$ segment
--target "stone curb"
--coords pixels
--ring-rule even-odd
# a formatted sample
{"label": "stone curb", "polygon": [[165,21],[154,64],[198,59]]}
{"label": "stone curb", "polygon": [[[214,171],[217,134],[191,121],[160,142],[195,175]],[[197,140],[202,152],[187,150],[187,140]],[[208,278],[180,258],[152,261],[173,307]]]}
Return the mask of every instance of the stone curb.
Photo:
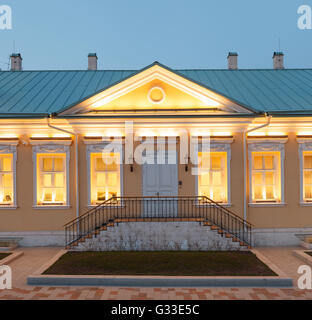
{"label": "stone curb", "polygon": [[41,266],[38,270],[34,272],[34,275],[40,275],[40,276],[51,266],[57,261],[66,253],[68,252],[67,250],[63,249],[62,249],[54,256]]}
{"label": "stone curb", "polygon": [[24,252],[23,251],[19,251],[15,252],[6,251],[4,252],[0,252],[3,253],[12,253],[9,256],[1,260],[0,261],[0,266],[2,265],[6,265],[12,262],[24,254]]}
{"label": "stone curb", "polygon": [[284,272],[278,267],[270,260],[260,252],[256,249],[250,249],[251,252],[255,254],[257,258],[265,264],[274,272],[280,277],[286,278],[288,277],[285,272]]}
{"label": "stone curb", "polygon": [[312,256],[309,255],[304,252],[307,251],[312,252],[309,250],[294,250],[293,253],[293,255],[305,263],[311,266],[312,266]]}
{"label": "stone curb", "polygon": [[38,276],[34,275],[27,278],[27,284],[37,286],[107,286],[111,287],[115,286],[120,287],[293,287],[292,279],[279,277],[164,277],[153,277],[115,276],[62,276],[44,275]]}
{"label": "stone curb", "polygon": [[60,250],[59,252],[32,275],[28,276],[27,281],[27,285],[42,286],[106,286],[129,287],[292,287],[293,285],[292,279],[281,275],[281,273],[276,271],[275,266],[271,269],[280,275],[277,277],[197,277],[184,276],[186,277],[172,276],[92,276],[82,275],[84,276],[74,275],[41,275],[45,271],[63,255],[68,251],[66,250]]}

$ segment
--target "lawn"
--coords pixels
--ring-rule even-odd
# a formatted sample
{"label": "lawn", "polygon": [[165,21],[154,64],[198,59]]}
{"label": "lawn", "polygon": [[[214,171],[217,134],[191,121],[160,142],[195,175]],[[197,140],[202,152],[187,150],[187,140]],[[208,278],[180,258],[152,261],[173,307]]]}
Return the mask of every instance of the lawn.
{"label": "lawn", "polygon": [[172,251],[168,252],[69,252],[65,254],[43,274],[64,275],[153,275],[176,276],[277,276],[274,272],[257,258],[253,253],[249,252],[228,251],[208,252],[195,252]]}
{"label": "lawn", "polygon": [[0,261],[10,255],[12,253],[0,253]]}

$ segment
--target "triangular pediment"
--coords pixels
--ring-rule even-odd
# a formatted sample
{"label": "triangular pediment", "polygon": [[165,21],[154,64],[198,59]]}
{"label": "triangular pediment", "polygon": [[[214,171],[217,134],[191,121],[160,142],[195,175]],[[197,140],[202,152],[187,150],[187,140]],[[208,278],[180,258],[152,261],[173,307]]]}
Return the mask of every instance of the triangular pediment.
{"label": "triangular pediment", "polygon": [[98,114],[111,112],[116,113],[120,112],[124,114],[134,112],[143,113],[154,112],[158,113],[179,112],[196,112],[228,114],[243,113],[252,113],[251,110],[228,98],[210,89],[192,81],[186,78],[174,71],[157,63],[155,63],[124,80],[114,85],[99,92],[64,111],[60,114]]}

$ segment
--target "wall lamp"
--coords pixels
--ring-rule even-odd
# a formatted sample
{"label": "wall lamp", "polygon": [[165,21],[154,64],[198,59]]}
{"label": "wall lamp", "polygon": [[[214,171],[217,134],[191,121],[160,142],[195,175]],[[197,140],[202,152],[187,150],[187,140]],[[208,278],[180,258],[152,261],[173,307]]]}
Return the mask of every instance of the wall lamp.
{"label": "wall lamp", "polygon": [[188,172],[189,170],[190,157],[188,156],[186,156],[185,159],[186,163],[187,162],[185,166],[185,172]]}
{"label": "wall lamp", "polygon": [[128,160],[130,165],[130,172],[134,172],[134,165],[133,167],[134,160],[133,155],[130,155]]}

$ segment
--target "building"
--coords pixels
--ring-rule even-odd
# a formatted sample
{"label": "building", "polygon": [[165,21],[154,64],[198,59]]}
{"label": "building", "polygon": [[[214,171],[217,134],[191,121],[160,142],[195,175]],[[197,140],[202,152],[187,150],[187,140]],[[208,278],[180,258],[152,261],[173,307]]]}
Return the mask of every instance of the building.
{"label": "building", "polygon": [[[89,210],[92,217],[98,205],[113,198],[110,207],[115,212],[125,210],[123,203],[132,197],[132,203],[140,204],[152,197],[151,203],[157,203],[158,209],[153,205],[153,218],[157,217],[161,208],[163,217],[181,214],[179,206],[190,198],[198,199],[198,207],[206,207],[198,198],[207,196],[209,208],[218,206],[220,212],[234,213],[252,224],[253,245],[291,245],[299,243],[301,237],[312,232],[312,69],[284,69],[284,53],[278,52],[273,55],[273,70],[238,70],[236,53],[228,53],[228,70],[173,70],[157,62],[139,70],[97,70],[97,55],[90,53],[88,71],[23,71],[21,54],[12,54],[12,71],[0,71],[0,237],[18,237],[22,245],[64,245],[64,225],[74,219],[78,219],[72,226]],[[171,212],[166,213],[167,197],[177,199]],[[150,164],[162,155],[166,164]],[[103,161],[104,157],[116,159],[110,163]],[[109,143],[115,147],[107,152]],[[143,155],[142,162],[137,159],[139,154]],[[156,144],[158,152],[151,153]],[[128,139],[133,136],[133,143]],[[177,161],[170,162],[172,157]]]}

